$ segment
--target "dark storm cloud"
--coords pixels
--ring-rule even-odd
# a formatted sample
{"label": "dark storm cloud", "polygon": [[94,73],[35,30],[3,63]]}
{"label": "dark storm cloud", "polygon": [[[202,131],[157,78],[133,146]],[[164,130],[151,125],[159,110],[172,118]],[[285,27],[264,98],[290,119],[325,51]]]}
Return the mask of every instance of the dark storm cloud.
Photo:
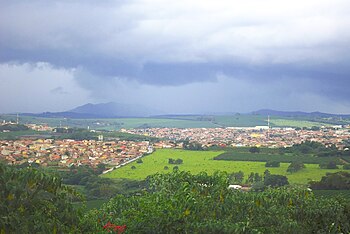
{"label": "dark storm cloud", "polygon": [[[214,1],[152,1],[148,0],[134,1],[80,1],[76,0],[46,1],[40,0],[30,1],[0,1],[0,62],[22,64],[44,62],[51,64],[53,68],[76,69],[76,80],[80,86],[97,95],[104,89],[112,92],[117,80],[118,85],[122,86],[121,81],[153,86],[162,87],[177,87],[203,82],[216,83],[220,75],[245,82],[251,85],[262,85],[266,88],[270,85],[276,88],[281,87],[286,90],[293,85],[295,92],[302,89],[303,93],[310,93],[349,103],[350,95],[347,89],[350,85],[350,15],[348,11],[350,3],[344,0],[301,1],[251,0],[245,2],[224,0]],[[282,80],[283,84],[273,85]]]}

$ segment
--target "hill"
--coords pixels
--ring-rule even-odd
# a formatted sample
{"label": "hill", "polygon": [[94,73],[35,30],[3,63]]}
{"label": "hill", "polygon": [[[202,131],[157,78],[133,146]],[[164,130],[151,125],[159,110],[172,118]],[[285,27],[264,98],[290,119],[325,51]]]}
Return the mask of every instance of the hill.
{"label": "hill", "polygon": [[251,114],[262,115],[266,115],[264,116],[270,115],[270,116],[289,117],[315,117],[326,118],[335,117],[350,118],[350,114],[336,114],[317,112],[312,112],[292,111],[282,111],[267,109],[262,109],[260,110],[251,112],[253,113]]}
{"label": "hill", "polygon": [[21,115],[37,117],[50,118],[72,118],[79,119],[102,118],[135,117],[147,117],[153,115],[161,114],[159,111],[150,109],[146,107],[139,105],[124,104],[112,102],[104,103],[94,104],[90,103],[77,107],[73,109],[62,112],[45,112],[37,114],[29,113],[22,113]]}

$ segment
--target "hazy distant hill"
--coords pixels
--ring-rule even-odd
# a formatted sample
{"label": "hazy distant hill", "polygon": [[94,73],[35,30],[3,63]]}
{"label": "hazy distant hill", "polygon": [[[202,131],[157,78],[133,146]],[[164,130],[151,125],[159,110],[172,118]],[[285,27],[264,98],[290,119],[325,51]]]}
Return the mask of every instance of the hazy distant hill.
{"label": "hazy distant hill", "polygon": [[124,104],[112,102],[111,102],[106,103],[94,104],[89,103],[78,107],[71,110],[69,112],[80,114],[97,115],[101,117],[147,117],[151,115],[160,114],[161,112],[146,107],[141,105],[128,104]]}
{"label": "hazy distant hill", "polygon": [[63,118],[61,117],[70,118],[106,118],[129,117],[147,117],[153,115],[161,114],[161,112],[144,107],[145,106],[137,105],[123,104],[112,102],[107,103],[93,104],[90,103],[80,106],[68,111],[62,112],[46,112],[38,114],[33,114],[27,113],[21,114],[23,115],[40,117],[55,118]]}
{"label": "hazy distant hill", "polygon": [[320,117],[324,118],[333,117],[338,117],[349,118],[350,116],[350,114],[345,115],[343,114],[333,114],[318,112],[311,112],[291,111],[279,111],[267,109],[263,109],[256,111],[252,112],[252,114],[276,116],[285,117]]}

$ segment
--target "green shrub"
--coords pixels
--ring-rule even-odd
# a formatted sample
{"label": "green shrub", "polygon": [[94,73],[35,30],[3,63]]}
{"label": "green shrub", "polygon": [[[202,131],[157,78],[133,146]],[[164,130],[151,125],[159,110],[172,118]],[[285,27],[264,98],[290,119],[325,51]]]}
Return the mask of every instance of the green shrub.
{"label": "green shrub", "polygon": [[35,169],[29,168],[18,169],[0,164],[0,233],[70,233],[79,230],[79,225],[80,213],[74,209],[71,203],[74,198],[79,198],[79,195],[69,187],[63,186],[62,181],[59,177],[46,174]]}
{"label": "green shrub", "polygon": [[138,196],[118,196],[112,199],[99,210],[90,211],[83,220],[84,228],[91,233],[97,233],[102,231],[104,225],[109,222],[115,225],[126,226],[127,233],[350,233],[350,207],[347,200],[333,198],[329,199],[315,198],[311,192],[302,188],[285,187],[274,189],[268,189],[262,192],[245,192],[228,190],[228,175],[224,173],[216,173],[210,176],[205,173],[194,175],[181,171],[176,171],[168,174],[156,174],[148,178],[148,191]]}
{"label": "green shrub", "polygon": [[292,162],[287,169],[287,172],[294,173],[301,170],[301,169],[305,168],[305,165],[301,162]]}
{"label": "green shrub", "polygon": [[319,164],[320,168],[325,169],[338,169],[338,167],[336,163],[337,162],[331,161],[330,162],[321,164],[320,165]]}
{"label": "green shrub", "polygon": [[265,167],[280,167],[280,162],[276,161],[268,161],[267,163],[266,161]]}

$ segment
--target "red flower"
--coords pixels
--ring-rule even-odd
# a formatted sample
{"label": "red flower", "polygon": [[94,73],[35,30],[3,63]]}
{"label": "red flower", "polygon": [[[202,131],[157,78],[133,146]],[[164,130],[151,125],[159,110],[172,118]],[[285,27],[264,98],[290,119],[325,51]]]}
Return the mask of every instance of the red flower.
{"label": "red flower", "polygon": [[111,232],[113,231],[118,233],[119,234],[123,233],[125,231],[126,227],[126,225],[119,226],[119,225],[112,224],[111,222],[107,222],[103,227],[103,229],[107,231],[107,232]]}

